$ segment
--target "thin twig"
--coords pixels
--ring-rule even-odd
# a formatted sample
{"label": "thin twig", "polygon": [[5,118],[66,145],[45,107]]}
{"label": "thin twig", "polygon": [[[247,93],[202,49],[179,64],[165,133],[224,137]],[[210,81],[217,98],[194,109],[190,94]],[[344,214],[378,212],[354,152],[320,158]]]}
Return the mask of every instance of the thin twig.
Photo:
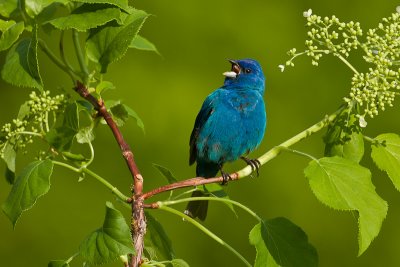
{"label": "thin twig", "polygon": [[[214,183],[222,183],[224,179],[221,175],[218,177],[209,178],[197,177],[193,178],[166,185],[152,190],[142,195],[143,198],[146,199],[158,194],[176,189],[190,187]],[[238,180],[240,178],[237,173],[231,173],[230,176],[230,181]]]}

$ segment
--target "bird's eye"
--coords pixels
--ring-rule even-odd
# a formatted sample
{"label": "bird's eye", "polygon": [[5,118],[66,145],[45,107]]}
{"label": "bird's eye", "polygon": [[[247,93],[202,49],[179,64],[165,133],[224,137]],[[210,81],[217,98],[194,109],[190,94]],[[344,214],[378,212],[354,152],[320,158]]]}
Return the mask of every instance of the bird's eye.
{"label": "bird's eye", "polygon": [[247,68],[245,69],[245,73],[249,74],[250,72],[251,74],[252,70]]}

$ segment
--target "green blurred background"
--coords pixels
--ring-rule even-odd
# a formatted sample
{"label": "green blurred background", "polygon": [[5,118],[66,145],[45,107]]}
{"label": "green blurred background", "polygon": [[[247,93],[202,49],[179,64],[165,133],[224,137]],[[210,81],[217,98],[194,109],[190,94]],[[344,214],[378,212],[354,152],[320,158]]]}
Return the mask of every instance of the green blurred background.
{"label": "green blurred background", "polygon": [[[266,100],[268,116],[267,131],[262,146],[251,155],[257,156],[309,126],[335,110],[349,91],[351,72],[336,59],[323,58],[318,68],[312,67],[308,58],[301,58],[295,62],[297,66],[281,73],[277,66],[287,61],[286,51],[293,47],[303,48],[306,32],[302,11],[312,8],[314,13],[324,16],[337,15],[342,21],[357,20],[364,29],[376,26],[381,18],[395,11],[398,1],[388,0],[379,2],[370,0],[306,1],[283,0],[257,1],[220,0],[188,1],[137,0],[133,5],[155,15],[148,19],[140,33],[156,44],[163,57],[143,51],[130,50],[122,60],[110,66],[109,72],[104,78],[116,84],[117,90],[106,93],[106,98],[121,99],[135,110],[143,120],[146,128],[146,135],[131,121],[122,130],[133,150],[144,177],[146,191],[166,183],[151,165],[157,163],[170,168],[179,179],[194,177],[194,167],[188,167],[188,141],[196,115],[205,97],[224,82],[221,73],[230,68],[226,59],[253,58],[260,60],[267,78]],[[287,217],[303,229],[319,253],[320,266],[400,266],[400,194],[394,188],[385,174],[372,165],[368,147],[362,164],[371,168],[378,194],[389,202],[389,211],[380,234],[363,255],[357,258],[357,213],[335,211],[319,203],[312,193],[303,174],[307,160],[292,154],[283,154],[262,167],[260,177],[231,183],[225,188],[231,198],[247,205],[264,218]],[[35,207],[22,215],[14,230],[4,214],[0,215],[0,266],[46,266],[50,259],[64,259],[76,252],[81,241],[93,230],[100,226],[104,217],[105,201],[115,199],[108,190],[89,177],[79,184],[77,174],[56,167],[52,177],[52,188],[48,194],[39,199]],[[165,227],[173,243],[177,257],[185,259],[191,266],[243,266],[233,254],[178,217],[156,210],[151,212]],[[205,224],[252,262],[256,253],[248,241],[248,233],[256,222],[245,213],[238,211],[238,219],[223,205],[212,203]],[[122,191],[128,195],[131,178],[109,129],[103,126],[98,129],[95,142],[96,156],[92,169],[106,177]],[[20,104],[28,98],[29,89],[12,87],[0,81],[0,126],[16,116]],[[384,132],[400,132],[399,109],[395,106],[368,123],[365,133],[371,137]],[[70,92],[71,81],[40,53],[41,71],[47,89],[59,92],[60,85]],[[295,147],[320,158],[323,152],[322,133],[301,142]],[[0,203],[5,200],[11,187],[0,178]],[[49,40],[51,48],[56,49],[58,33],[48,36],[41,32],[43,38]],[[17,170],[21,170],[32,154],[18,157]],[[231,171],[243,166],[242,161],[226,167]],[[362,70],[367,67],[356,59],[354,64]],[[0,63],[4,63],[4,52],[0,57]],[[0,173],[4,173],[4,164],[0,165]],[[121,266],[116,262],[107,266]]]}

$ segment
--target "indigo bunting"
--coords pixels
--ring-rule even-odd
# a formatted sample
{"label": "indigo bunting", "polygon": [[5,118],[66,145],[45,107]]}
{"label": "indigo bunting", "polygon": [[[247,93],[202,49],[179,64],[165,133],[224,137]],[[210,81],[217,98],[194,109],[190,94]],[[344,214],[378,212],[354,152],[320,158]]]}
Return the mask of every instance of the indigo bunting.
{"label": "indigo bunting", "polygon": [[[231,65],[231,71],[222,73],[225,77],[224,85],[207,96],[196,118],[190,139],[190,153],[189,164],[196,162],[196,176],[208,178],[215,177],[220,170],[225,183],[230,179],[229,174],[224,172],[222,168],[224,163],[234,161],[241,158],[257,172],[260,165],[259,161],[250,159],[245,156],[256,148],[262,142],[266,126],[266,114],[263,96],[265,88],[265,78],[261,66],[256,60],[250,59],[230,60]],[[184,213],[194,218],[205,219],[208,207],[208,201],[193,201],[189,203]],[[194,191],[192,196],[197,197],[206,195],[203,191]]]}

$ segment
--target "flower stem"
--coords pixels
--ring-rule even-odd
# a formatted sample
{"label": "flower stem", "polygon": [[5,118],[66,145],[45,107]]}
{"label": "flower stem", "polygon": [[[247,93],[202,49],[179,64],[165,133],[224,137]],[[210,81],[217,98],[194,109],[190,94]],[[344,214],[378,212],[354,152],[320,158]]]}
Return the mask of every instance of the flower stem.
{"label": "flower stem", "polygon": [[67,73],[71,78],[73,82],[74,84],[76,79],[76,78],[74,73],[60,60],[57,58],[47,46],[45,42],[43,40],[39,39],[38,44],[41,49],[49,58],[49,59],[61,69]]}
{"label": "flower stem", "polygon": [[83,172],[91,176],[100,182],[112,191],[112,193],[116,195],[117,197],[126,202],[127,200],[128,202],[129,197],[120,192],[117,187],[116,187],[110,183],[105,179],[99,175],[89,169],[85,168],[83,168],[82,171]]}
{"label": "flower stem", "polygon": [[23,132],[18,132],[18,134],[28,135],[35,136],[43,138],[43,135],[41,134],[36,132],[22,131]]}
{"label": "flower stem", "polygon": [[206,200],[213,201],[228,203],[232,204],[239,207],[244,210],[259,221],[261,222],[263,220],[256,213],[244,205],[239,202],[230,199],[214,197],[189,197],[191,198],[186,198],[175,200],[165,201],[161,201],[157,202],[157,203],[159,207],[164,206],[168,206],[186,202],[193,201],[202,201]]}
{"label": "flower stem", "polygon": [[50,130],[48,121],[49,117],[48,116],[48,112],[45,112],[45,126],[46,132],[49,132]]}
{"label": "flower stem", "polygon": [[61,32],[59,44],[60,55],[61,59],[68,68],[74,73],[76,73],[74,69],[70,63],[68,61],[65,56],[64,45],[64,31],[62,30]]}
{"label": "flower stem", "polygon": [[71,257],[66,260],[66,263],[69,264],[75,257],[79,255],[79,253],[75,253],[75,254],[71,256]]}
{"label": "flower stem", "polygon": [[94,150],[93,146],[91,142],[88,143],[90,150],[90,157],[87,163],[82,166],[82,168],[86,168],[93,162],[94,158]]}
{"label": "flower stem", "polygon": [[74,45],[76,54],[81,70],[83,73],[83,81],[85,85],[87,85],[89,77],[89,73],[85,60],[82,50],[80,45],[79,36],[78,32],[76,30],[72,30],[73,40]]}
{"label": "flower stem", "polygon": [[61,162],[53,160],[53,162],[52,160],[53,164],[64,167],[78,173],[81,173],[81,170],[78,168],[76,168],[68,164]]}
{"label": "flower stem", "polygon": [[296,150],[289,148],[285,147],[281,147],[282,150],[293,153],[294,154],[296,154],[304,157],[309,158],[312,160],[318,161],[317,158],[316,158],[309,154],[298,150]]}
{"label": "flower stem", "polygon": [[376,141],[375,139],[367,136],[363,135],[363,138],[367,141],[373,143],[377,142]]}
{"label": "flower stem", "polygon": [[341,55],[337,53],[333,54],[336,56],[346,65],[356,74],[359,75],[359,73],[352,64],[348,61]]}
{"label": "flower stem", "polygon": [[76,168],[68,164],[61,162],[53,160],[53,164],[61,166],[67,168],[75,172],[80,173],[85,173],[91,176],[108,188],[114,194],[120,199],[125,202],[128,201],[129,197],[125,195],[121,192],[114,186],[105,179],[96,173],[84,167],[82,168]]}

